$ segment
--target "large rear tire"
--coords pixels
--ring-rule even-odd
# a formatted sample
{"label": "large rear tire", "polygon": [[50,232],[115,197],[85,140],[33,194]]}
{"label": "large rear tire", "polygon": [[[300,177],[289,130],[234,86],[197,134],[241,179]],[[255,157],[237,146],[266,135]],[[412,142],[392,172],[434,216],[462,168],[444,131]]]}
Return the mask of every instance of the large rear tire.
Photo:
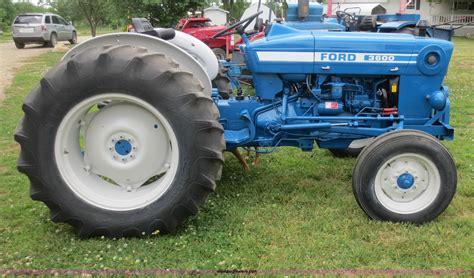
{"label": "large rear tire", "polygon": [[18,127],[14,138],[22,145],[17,169],[29,177],[31,185],[30,192],[32,199],[44,202],[51,211],[51,221],[70,223],[81,237],[104,235],[110,237],[137,236],[159,232],[171,232],[190,215],[197,213],[199,207],[214,190],[222,168],[224,147],[223,130],[218,121],[219,113],[213,102],[204,92],[200,82],[189,73],[181,71],[177,63],[160,54],[150,53],[145,49],[128,46],[106,47],[85,50],[69,60],[63,61],[51,70],[46,75],[26,99],[23,108],[25,115]]}
{"label": "large rear tire", "polygon": [[353,172],[353,191],[359,205],[369,217],[373,219],[400,222],[422,223],[433,220],[445,210],[450,203],[456,190],[457,177],[455,164],[449,152],[437,139],[426,133],[414,130],[403,130],[388,133],[378,137],[362,151],[357,160]]}

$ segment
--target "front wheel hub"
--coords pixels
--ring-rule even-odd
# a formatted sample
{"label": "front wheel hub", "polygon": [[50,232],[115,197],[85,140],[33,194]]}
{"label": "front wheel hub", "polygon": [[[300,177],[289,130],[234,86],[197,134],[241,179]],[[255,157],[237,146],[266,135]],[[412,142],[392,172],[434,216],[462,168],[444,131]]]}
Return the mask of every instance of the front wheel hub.
{"label": "front wheel hub", "polygon": [[127,156],[131,153],[132,149],[132,144],[127,140],[121,139],[116,143],[114,148],[117,154],[118,154],[121,156]]}
{"label": "front wheel hub", "polygon": [[400,175],[397,180],[397,184],[400,188],[405,190],[410,189],[413,185],[415,180],[413,176],[411,174],[407,173]]}
{"label": "front wheel hub", "polygon": [[413,153],[406,153],[388,159],[378,170],[375,179],[375,192],[378,199],[385,207],[394,212],[404,214],[416,213],[424,209],[434,201],[440,190],[440,174],[433,162],[425,156]]}

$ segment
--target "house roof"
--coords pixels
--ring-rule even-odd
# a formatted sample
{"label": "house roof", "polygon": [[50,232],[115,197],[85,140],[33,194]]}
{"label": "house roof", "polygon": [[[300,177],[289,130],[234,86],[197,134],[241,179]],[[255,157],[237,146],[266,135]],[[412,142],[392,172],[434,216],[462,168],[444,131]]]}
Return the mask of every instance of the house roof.
{"label": "house roof", "polygon": [[225,13],[229,13],[229,11],[227,11],[216,6],[214,6],[204,9],[204,12],[212,10],[217,10]]}

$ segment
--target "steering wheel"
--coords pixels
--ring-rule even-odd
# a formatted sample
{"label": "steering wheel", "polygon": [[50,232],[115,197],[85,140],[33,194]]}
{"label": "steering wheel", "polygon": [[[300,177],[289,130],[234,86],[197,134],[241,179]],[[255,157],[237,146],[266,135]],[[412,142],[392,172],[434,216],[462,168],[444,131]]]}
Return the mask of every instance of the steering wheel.
{"label": "steering wheel", "polygon": [[[256,18],[261,14],[264,12],[260,11],[240,21],[233,24],[221,31],[215,34],[212,38],[214,38],[235,34],[242,34],[252,21]],[[235,29],[237,30],[233,31],[229,32],[229,31]]]}
{"label": "steering wheel", "polygon": [[345,24],[346,27],[349,27],[354,24],[357,23],[357,20],[355,16],[347,12],[343,11],[337,11],[336,14],[338,18],[338,19],[342,19]]}

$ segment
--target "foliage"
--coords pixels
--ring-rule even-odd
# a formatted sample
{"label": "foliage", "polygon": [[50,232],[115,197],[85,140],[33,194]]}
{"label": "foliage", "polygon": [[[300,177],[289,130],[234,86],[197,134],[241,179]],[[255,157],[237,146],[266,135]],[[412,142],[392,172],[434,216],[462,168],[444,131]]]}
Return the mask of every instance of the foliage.
{"label": "foliage", "polygon": [[55,12],[63,17],[67,20],[73,22],[73,24],[83,19],[84,17],[78,8],[77,1],[65,0],[55,0],[50,2],[51,7],[52,7]]}
{"label": "foliage", "polygon": [[236,20],[240,20],[241,17],[245,10],[245,9],[249,7],[251,3],[251,1],[245,0],[207,0],[205,3],[205,7],[216,6],[218,6],[223,9],[227,11],[229,11],[229,19]]}
{"label": "foliage", "polygon": [[241,17],[246,9],[250,6],[250,2],[249,2],[245,0],[235,0],[232,6],[230,7],[229,12],[229,17],[232,18],[239,20],[240,20]]}
{"label": "foliage", "polygon": [[115,29],[122,29],[126,27],[131,22],[131,18],[136,17],[148,17],[148,14],[142,1],[138,0],[121,0],[123,1],[117,0],[118,1],[113,0],[109,0],[112,4],[109,5],[108,8],[106,21]]}
{"label": "foliage", "polygon": [[[46,3],[52,7],[51,10],[77,25],[86,22],[90,28],[91,35],[95,36],[98,24],[108,25],[115,29],[121,29],[130,23],[131,17],[145,17],[149,19],[156,25],[167,27],[174,26],[177,21],[189,11],[197,10],[205,5],[206,0],[183,0],[179,1],[169,0],[38,0],[42,3]],[[0,0],[10,5],[12,0]],[[2,13],[2,5],[0,5],[0,20]],[[11,23],[12,18],[6,21]],[[26,4],[32,6],[31,4]]]}
{"label": "foliage", "polygon": [[148,15],[150,19],[159,19],[159,25],[163,27],[174,27],[178,20],[183,17],[186,16],[188,11],[195,11],[199,8],[203,6],[205,2],[204,0],[183,0],[179,1],[171,0],[143,0],[145,5],[144,8]]}
{"label": "foliage", "polygon": [[34,5],[28,2],[19,2],[13,3],[12,0],[0,0],[0,30],[5,31],[5,32],[9,30],[12,23],[14,19],[18,14],[28,12],[45,12],[49,9]]}
{"label": "foliage", "polygon": [[76,4],[78,8],[82,13],[88,22],[91,30],[91,34],[94,38],[96,35],[96,30],[97,26],[100,22],[104,20],[106,13],[107,2],[104,0],[76,0]]}
{"label": "foliage", "polygon": [[474,43],[469,40],[455,38],[455,51],[446,81],[450,88],[452,123],[456,129],[456,139],[451,142],[444,142],[454,155],[459,178],[457,193],[451,205],[436,221],[423,225],[415,225],[374,221],[368,219],[358,206],[351,192],[351,174],[355,159],[334,158],[325,150],[302,152],[293,148],[281,148],[277,152],[262,156],[260,163],[248,171],[243,171],[235,158],[228,154],[217,190],[203,206],[199,214],[193,217],[173,235],[157,235],[149,237],[110,240],[103,238],[79,240],[68,225],[50,223],[49,211],[44,204],[32,201],[28,194],[29,180],[15,170],[19,149],[13,138],[14,129],[22,115],[21,105],[27,93],[34,88],[44,73],[61,59],[62,53],[49,53],[31,61],[19,71],[11,87],[6,90],[6,99],[0,103],[0,221],[0,269],[129,269],[245,269],[400,269],[403,276],[403,269],[474,269],[474,153],[472,149],[474,137],[474,106],[473,89]]}

